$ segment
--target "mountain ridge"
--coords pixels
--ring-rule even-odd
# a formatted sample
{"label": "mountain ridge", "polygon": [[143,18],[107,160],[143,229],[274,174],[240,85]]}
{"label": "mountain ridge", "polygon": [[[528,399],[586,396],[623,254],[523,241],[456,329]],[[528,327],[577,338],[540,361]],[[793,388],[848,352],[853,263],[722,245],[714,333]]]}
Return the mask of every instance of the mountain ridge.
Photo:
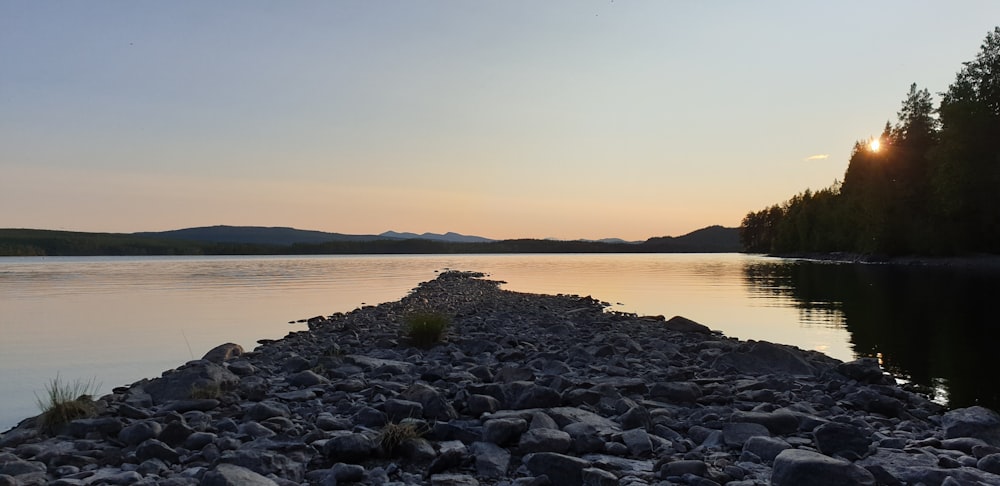
{"label": "mountain ridge", "polygon": [[[448,233],[441,235],[426,233],[415,238],[396,238],[380,235],[350,235],[281,227],[240,227],[220,225],[159,232],[119,233],[95,233],[30,229],[0,229],[0,256],[93,256],[134,255],[309,255],[332,254],[444,254],[477,253],[703,253],[740,252],[738,229],[712,226],[677,237],[654,237],[641,242],[598,241],[588,240],[561,241],[528,238],[499,240],[490,240],[480,237]],[[445,238],[460,238],[464,241],[455,241],[428,239],[435,236]]]}

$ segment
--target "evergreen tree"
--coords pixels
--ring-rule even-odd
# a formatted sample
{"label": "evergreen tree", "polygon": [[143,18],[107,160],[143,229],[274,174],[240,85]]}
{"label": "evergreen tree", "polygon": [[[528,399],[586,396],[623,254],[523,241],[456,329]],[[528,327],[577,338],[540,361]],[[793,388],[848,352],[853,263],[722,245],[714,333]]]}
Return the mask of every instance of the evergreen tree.
{"label": "evergreen tree", "polygon": [[939,111],[942,126],[939,149],[934,152],[935,171],[934,176],[939,214],[948,230],[951,250],[1000,251],[1000,26],[988,35],[975,59],[964,64],[955,81],[943,95]]}

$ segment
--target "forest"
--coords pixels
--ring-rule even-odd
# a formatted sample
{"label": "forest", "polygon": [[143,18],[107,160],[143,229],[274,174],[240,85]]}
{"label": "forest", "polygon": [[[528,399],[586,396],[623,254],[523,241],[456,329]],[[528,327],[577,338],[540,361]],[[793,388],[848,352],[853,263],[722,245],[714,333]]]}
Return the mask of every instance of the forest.
{"label": "forest", "polygon": [[855,142],[843,180],[819,190],[805,190],[785,202],[746,214],[739,228],[741,244],[745,252],[780,254],[848,253],[885,256],[921,255],[938,256],[1000,253],[1000,76],[1000,26],[988,34],[975,58],[963,64],[952,84],[941,95],[936,107],[929,91],[911,84],[894,123],[887,122],[879,138]]}

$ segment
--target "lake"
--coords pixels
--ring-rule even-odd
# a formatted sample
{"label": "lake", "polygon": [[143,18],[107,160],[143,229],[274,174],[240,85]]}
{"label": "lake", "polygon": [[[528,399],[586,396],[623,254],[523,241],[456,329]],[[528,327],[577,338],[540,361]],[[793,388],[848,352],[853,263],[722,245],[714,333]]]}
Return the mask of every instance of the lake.
{"label": "lake", "polygon": [[999,409],[1000,400],[991,376],[1000,369],[996,352],[997,320],[990,307],[1000,279],[996,274],[943,269],[814,263],[737,254],[623,254],[518,255],[331,256],[295,257],[84,257],[0,258],[0,431],[39,411],[34,399],[56,375],[62,382],[95,381],[102,393],[177,366],[224,342],[235,342],[251,350],[259,339],[275,339],[307,327],[292,321],[399,299],[419,283],[435,278],[436,272],[447,268],[485,272],[515,291],[587,295],[611,303],[611,310],[648,315],[685,316],[733,337],[778,342],[821,351],[841,360],[877,355],[896,375],[933,388],[936,400],[958,406],[979,403]]}

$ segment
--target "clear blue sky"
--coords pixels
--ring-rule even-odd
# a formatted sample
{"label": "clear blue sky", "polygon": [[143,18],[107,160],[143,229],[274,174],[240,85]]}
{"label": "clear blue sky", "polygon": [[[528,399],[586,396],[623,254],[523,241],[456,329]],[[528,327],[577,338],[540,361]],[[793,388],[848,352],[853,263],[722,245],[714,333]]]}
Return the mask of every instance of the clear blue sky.
{"label": "clear blue sky", "polygon": [[97,231],[130,232],[219,224],[285,226],[349,233],[452,231],[491,237],[628,238],[682,234],[711,224],[737,226],[746,212],[779,202],[806,188],[822,188],[842,177],[854,142],[877,134],[895,114],[911,82],[934,93],[944,91],[1000,19],[1000,2],[626,1],[181,1],[173,2],[0,0],[0,226]]}

